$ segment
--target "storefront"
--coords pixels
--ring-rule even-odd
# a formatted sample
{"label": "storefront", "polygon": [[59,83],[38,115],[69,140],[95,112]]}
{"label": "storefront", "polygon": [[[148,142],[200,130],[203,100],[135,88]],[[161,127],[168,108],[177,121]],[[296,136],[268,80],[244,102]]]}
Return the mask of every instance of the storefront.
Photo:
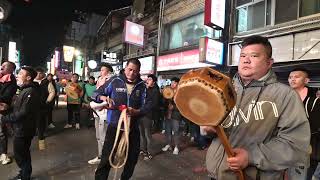
{"label": "storefront", "polygon": [[[272,57],[273,55],[274,61],[273,70],[277,73],[280,81],[287,84],[287,78],[291,70],[298,67],[304,67],[310,71],[311,86],[319,87],[320,83],[320,78],[319,74],[320,68],[320,63],[319,59],[320,55],[320,30],[311,30],[313,31],[298,32],[280,36],[274,37],[270,37],[269,40],[273,48]],[[240,48],[239,43],[230,43],[229,46],[230,52],[229,50],[228,66],[237,66],[238,64],[240,53]]]}
{"label": "storefront", "polygon": [[[157,59],[157,70],[160,87],[170,84],[170,79],[173,77],[179,77],[191,69],[211,66],[215,65],[201,62],[200,55],[200,39],[204,37],[214,38],[218,38],[221,36],[221,32],[208,27],[204,25],[204,2],[198,1],[192,1],[192,3],[185,1],[188,5],[183,5],[183,1],[176,1],[171,3],[166,4],[163,20],[163,26],[160,50],[160,55]],[[182,6],[185,7],[181,12],[175,10]]]}
{"label": "storefront", "polygon": [[201,63],[199,59],[199,49],[197,48],[198,49],[189,50],[176,53],[159,56],[157,62],[157,71],[158,71],[160,87],[163,86],[170,84],[170,79],[173,77],[179,77],[190,69],[197,68],[213,66],[215,65],[205,64],[207,63]]}

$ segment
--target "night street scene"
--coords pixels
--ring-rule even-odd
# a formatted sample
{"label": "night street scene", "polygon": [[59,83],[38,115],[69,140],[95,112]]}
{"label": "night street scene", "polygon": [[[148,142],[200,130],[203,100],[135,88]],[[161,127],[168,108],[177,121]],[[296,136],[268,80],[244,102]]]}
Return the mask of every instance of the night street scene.
{"label": "night street scene", "polygon": [[54,0],[0,0],[0,180],[215,180],[320,180],[320,0]]}

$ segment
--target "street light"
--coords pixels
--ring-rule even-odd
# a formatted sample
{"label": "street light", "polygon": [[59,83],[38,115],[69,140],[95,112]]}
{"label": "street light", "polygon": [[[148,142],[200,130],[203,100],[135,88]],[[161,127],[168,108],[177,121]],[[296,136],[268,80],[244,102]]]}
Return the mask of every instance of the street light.
{"label": "street light", "polygon": [[11,4],[6,0],[0,0],[0,23],[5,20],[6,20],[10,12],[11,8]]}
{"label": "street light", "polygon": [[3,20],[4,18],[4,10],[1,6],[0,8],[0,20]]}
{"label": "street light", "polygon": [[76,49],[75,51],[75,55],[78,56],[82,53],[80,51]]}
{"label": "street light", "polygon": [[97,62],[94,60],[89,60],[88,63],[88,67],[93,70],[94,69],[97,67]]}

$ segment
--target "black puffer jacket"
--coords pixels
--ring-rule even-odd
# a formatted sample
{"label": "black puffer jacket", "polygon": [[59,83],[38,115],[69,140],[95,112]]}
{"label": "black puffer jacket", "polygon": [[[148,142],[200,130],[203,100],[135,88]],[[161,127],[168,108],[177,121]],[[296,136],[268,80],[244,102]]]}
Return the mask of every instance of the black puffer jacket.
{"label": "black puffer jacket", "polygon": [[1,121],[4,122],[11,123],[13,128],[14,134],[17,137],[30,137],[35,135],[36,127],[36,122],[39,117],[39,109],[40,107],[39,90],[35,83],[31,83],[31,84],[23,86],[17,98],[14,103],[13,110],[13,111],[2,117]]}
{"label": "black puffer jacket", "polygon": [[146,115],[147,118],[154,120],[158,118],[157,116],[159,115],[160,105],[160,93],[158,85],[154,84],[156,85],[152,87],[147,89],[147,98],[151,99],[152,104],[151,111],[149,111]]}
{"label": "black puffer jacket", "polygon": [[320,119],[319,121],[320,113],[320,99],[318,98],[316,98],[315,90],[309,87],[308,88],[308,93],[306,98],[304,99],[303,104],[304,104],[308,119],[310,124],[311,136],[311,142],[312,150],[311,159],[318,161],[320,161]]}

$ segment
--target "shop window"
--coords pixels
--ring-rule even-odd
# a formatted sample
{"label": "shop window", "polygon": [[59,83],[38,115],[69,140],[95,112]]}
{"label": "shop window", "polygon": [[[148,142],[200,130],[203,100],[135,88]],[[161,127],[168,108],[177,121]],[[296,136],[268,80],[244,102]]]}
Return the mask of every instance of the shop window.
{"label": "shop window", "polygon": [[202,13],[186,19],[185,19],[174,24],[169,25],[165,27],[163,40],[164,40],[163,46],[162,46],[164,50],[173,49],[179,48],[187,46],[198,45],[200,37],[204,36],[211,37],[211,38],[215,36],[214,30],[205,26],[203,20],[204,22],[204,14]]}
{"label": "shop window", "polygon": [[241,6],[248,3],[252,2],[254,0],[237,0],[236,3],[237,8],[239,6]]}
{"label": "shop window", "polygon": [[275,23],[277,24],[294,20],[296,20],[298,16],[297,17],[298,9],[298,0],[276,0],[275,18]]}
{"label": "shop window", "polygon": [[273,0],[267,0],[267,5],[266,20],[266,25],[271,25],[272,10],[272,8],[271,10],[272,4],[271,5],[272,1]]}
{"label": "shop window", "polygon": [[[237,9],[237,32],[241,32],[250,30],[262,27],[264,27],[266,23],[266,3],[265,1],[261,1],[257,3],[242,7]],[[270,21],[269,19],[267,22]]]}
{"label": "shop window", "polygon": [[300,17],[308,16],[314,14],[320,13],[320,0],[301,0],[300,9]]}

